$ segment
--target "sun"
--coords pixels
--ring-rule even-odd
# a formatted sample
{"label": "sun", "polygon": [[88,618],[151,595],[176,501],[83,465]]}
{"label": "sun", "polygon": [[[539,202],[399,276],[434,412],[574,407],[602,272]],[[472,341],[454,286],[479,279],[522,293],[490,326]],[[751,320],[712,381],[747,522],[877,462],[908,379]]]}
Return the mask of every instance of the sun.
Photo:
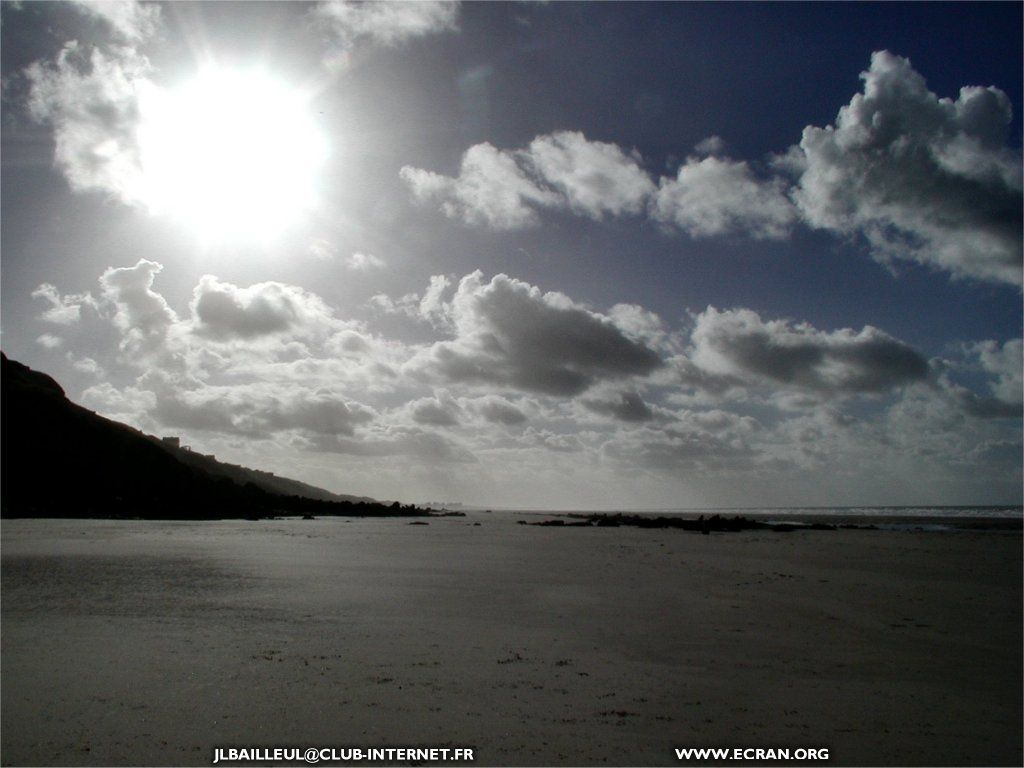
{"label": "sun", "polygon": [[312,115],[308,95],[263,71],[207,67],[193,80],[155,95],[149,102],[139,130],[139,146],[145,198],[153,212],[178,219],[208,240],[256,240],[274,237],[317,202],[317,174],[328,154],[328,146]]}

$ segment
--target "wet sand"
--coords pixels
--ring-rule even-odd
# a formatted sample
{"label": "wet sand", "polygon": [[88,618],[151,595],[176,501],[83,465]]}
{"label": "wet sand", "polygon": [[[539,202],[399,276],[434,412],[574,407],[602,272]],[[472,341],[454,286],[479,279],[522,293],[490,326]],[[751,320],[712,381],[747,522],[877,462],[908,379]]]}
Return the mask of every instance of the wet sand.
{"label": "wet sand", "polygon": [[1020,532],[758,531],[705,536],[679,530],[519,527],[512,515],[473,515],[410,526],[404,519],[183,523],[9,520],[2,526],[2,724],[0,756],[3,765],[209,765],[215,746],[471,746],[480,765],[672,765],[675,747],[828,747],[831,765],[1021,765],[1022,759],[1022,541]]}

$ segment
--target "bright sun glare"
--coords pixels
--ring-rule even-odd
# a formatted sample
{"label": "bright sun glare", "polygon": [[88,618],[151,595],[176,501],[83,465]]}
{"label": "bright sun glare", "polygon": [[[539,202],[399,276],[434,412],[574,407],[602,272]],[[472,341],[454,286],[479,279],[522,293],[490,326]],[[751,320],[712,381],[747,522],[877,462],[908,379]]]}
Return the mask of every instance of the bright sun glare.
{"label": "bright sun glare", "polygon": [[327,156],[327,144],[312,117],[307,98],[301,92],[262,72],[210,68],[182,87],[162,93],[152,104],[140,129],[141,160],[147,198],[153,211],[172,216],[193,228],[206,240],[259,239],[273,237],[315,202],[317,170]]}

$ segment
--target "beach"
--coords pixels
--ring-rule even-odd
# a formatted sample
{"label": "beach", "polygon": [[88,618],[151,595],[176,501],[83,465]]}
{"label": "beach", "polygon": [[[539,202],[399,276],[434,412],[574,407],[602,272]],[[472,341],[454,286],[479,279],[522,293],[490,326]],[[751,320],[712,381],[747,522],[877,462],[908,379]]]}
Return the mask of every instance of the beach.
{"label": "beach", "polygon": [[339,519],[200,522],[5,520],[2,529],[2,764],[7,765],[209,765],[216,747],[470,746],[479,765],[673,765],[681,747],[828,748],[828,765],[1020,765],[1022,760],[1022,543],[1020,531],[849,530],[700,534],[675,530],[515,525],[529,515],[472,513],[415,524],[403,519]]}

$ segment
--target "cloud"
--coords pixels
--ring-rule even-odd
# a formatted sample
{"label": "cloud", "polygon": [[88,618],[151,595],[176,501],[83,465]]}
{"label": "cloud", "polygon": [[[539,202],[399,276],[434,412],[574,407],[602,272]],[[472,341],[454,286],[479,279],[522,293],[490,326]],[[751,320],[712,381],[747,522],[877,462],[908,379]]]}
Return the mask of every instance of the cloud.
{"label": "cloud", "polygon": [[769,159],[775,174],[759,176],[748,162],[721,157],[725,142],[716,135],[699,142],[674,177],[662,177],[657,185],[641,167],[639,155],[568,130],[537,136],[526,149],[505,151],[484,143],[468,148],[456,178],[406,165],[400,173],[418,199],[437,201],[448,217],[504,231],[537,225],[541,209],[565,209],[594,219],[646,212],[649,217],[696,238],[743,235],[758,239],[784,239],[798,223],[846,237],[862,237],[878,261],[910,260],[963,277],[1022,285],[1022,169],[1020,152],[1008,144],[1012,112],[1008,96],[996,87],[962,87],[956,100],[936,97],[908,60],[880,50],[872,55],[870,69],[862,75],[865,89],[840,109],[834,125],[805,127],[800,143]]}
{"label": "cloud", "polygon": [[48,283],[42,283],[31,294],[33,298],[40,298],[50,303],[51,307],[42,313],[41,318],[45,321],[61,325],[69,325],[77,323],[81,318],[81,307],[86,306],[95,307],[95,301],[89,293],[61,295],[56,287]]}
{"label": "cloud", "polygon": [[[538,208],[566,209],[593,219],[643,213],[649,207],[652,218],[679,227],[696,238],[740,232],[759,238],[782,238],[788,233],[798,214],[786,195],[785,182],[779,178],[764,180],[756,178],[747,163],[712,157],[688,159],[674,179],[663,178],[657,186],[641,165],[638,152],[625,152],[615,144],[588,140],[582,132],[562,131],[536,137],[525,150],[502,151],[487,143],[474,145],[464,153],[459,175],[455,178],[406,165],[400,174],[420,201],[439,201],[447,217],[504,231],[538,224]],[[721,147],[720,141],[701,142],[703,147]]]}
{"label": "cloud", "polygon": [[93,358],[85,356],[80,357],[69,351],[66,356],[72,367],[80,372],[88,374],[97,377],[102,377],[106,375],[106,371]]}
{"label": "cloud", "polygon": [[309,438],[353,435],[357,429],[372,422],[377,417],[374,410],[347,397],[336,388],[307,386],[294,382],[266,380],[215,385],[193,378],[183,378],[158,369],[150,369],[132,385],[119,389],[106,382],[95,385],[83,392],[82,400],[86,405],[129,422],[146,425],[150,428],[166,428],[268,439],[280,433],[295,434]]}
{"label": "cloud", "polygon": [[627,337],[608,317],[588,310],[560,293],[542,293],[538,288],[500,274],[485,284],[479,271],[462,278],[451,304],[451,321],[456,333],[456,340],[436,343],[413,364],[450,382],[487,383],[558,396],[579,394],[598,381],[647,375],[663,364],[660,356],[652,349]]}
{"label": "cloud", "polygon": [[674,428],[662,430],[645,428],[629,433],[618,435],[606,442],[601,448],[602,456],[614,462],[631,468],[672,472],[683,470],[719,471],[738,468],[749,470],[758,454],[743,438],[728,434],[718,434],[695,425],[681,425]]}
{"label": "cloud", "polygon": [[518,407],[504,398],[492,395],[473,400],[471,407],[487,421],[508,426],[515,426],[526,422],[529,418]]}
{"label": "cloud", "polygon": [[407,407],[413,421],[422,425],[446,427],[458,426],[460,422],[459,417],[462,410],[458,403],[447,393],[442,392],[438,396],[418,399],[409,403]]}
{"label": "cloud", "polygon": [[420,319],[419,307],[421,299],[418,293],[411,292],[393,300],[388,294],[378,294],[371,296],[367,303],[371,307],[384,314],[401,315],[415,319]]}
{"label": "cloud", "polygon": [[337,255],[337,250],[333,243],[326,239],[322,238],[316,238],[311,241],[309,245],[309,253],[315,258],[324,261],[329,261],[334,259]]}
{"label": "cloud", "polygon": [[763,180],[756,178],[747,163],[710,156],[702,159],[691,157],[680,167],[675,178],[662,178],[651,204],[653,219],[676,226],[693,237],[707,237],[743,233],[756,239],[780,239],[786,237],[797,217],[796,211],[787,196],[784,182],[780,179]]}
{"label": "cloud", "polygon": [[983,468],[1000,467],[1010,474],[1019,474],[1021,457],[1024,452],[1024,444],[1019,440],[994,440],[983,442],[971,449],[968,459]]}
{"label": "cloud", "polygon": [[143,259],[134,266],[125,268],[109,268],[100,276],[101,298],[113,307],[112,323],[122,333],[121,350],[130,355],[144,356],[164,350],[170,329],[178,322],[177,316],[162,296],[152,290],[155,277],[163,268],[161,264]]}
{"label": "cloud", "polygon": [[84,390],[80,399],[82,405],[115,420],[139,426],[153,423],[148,414],[156,407],[156,395],[150,390],[134,386],[118,388],[108,381],[102,381]]}
{"label": "cloud", "polygon": [[367,272],[385,267],[385,261],[373,254],[357,251],[346,257],[339,257],[336,246],[328,240],[323,238],[316,238],[309,243],[309,253],[316,259],[329,262],[336,260],[347,269],[356,272]]}
{"label": "cloud", "polygon": [[251,339],[278,334],[302,336],[329,328],[332,324],[332,311],[319,297],[299,287],[276,282],[263,282],[244,289],[222,281],[211,275],[204,275],[194,290],[190,306],[194,319],[196,333],[216,340]]}
{"label": "cloud", "polygon": [[[215,372],[243,382],[247,377],[278,377],[290,375],[283,366],[294,363],[298,385],[306,384],[314,375],[334,383],[358,381],[378,389],[387,387],[386,378],[396,376],[391,366],[403,363],[409,356],[401,343],[381,340],[368,333],[360,322],[339,320],[320,297],[297,286],[272,281],[242,288],[205,274],[193,290],[187,313],[180,317],[153,285],[163,265],[143,259],[133,267],[109,268],[101,276],[97,294],[61,295],[55,287],[45,284],[34,293],[52,304],[43,317],[68,325],[78,321],[77,307],[90,307],[89,326],[67,329],[98,355],[109,338],[116,342],[120,361],[128,366],[170,373],[193,386]],[[302,363],[308,364],[305,372],[297,369]]]}
{"label": "cloud", "polygon": [[153,87],[149,79],[150,65],[145,57],[126,47],[113,47],[107,50],[93,49],[89,55],[73,40],[65,45],[53,64],[34,63],[25,70],[30,85],[29,110],[35,120],[49,124],[53,127],[55,146],[54,161],[75,191],[104,191],[130,206],[143,202],[145,186],[141,166],[138,138],[141,104]]}
{"label": "cloud", "polygon": [[428,465],[441,464],[477,463],[477,456],[452,439],[416,426],[392,425],[375,425],[357,438],[333,437],[318,437],[309,441],[308,448],[315,451],[365,457],[410,456]]}
{"label": "cloud", "polygon": [[952,384],[942,375],[935,386],[920,386],[907,388],[900,399],[878,419],[878,432],[864,441],[865,453],[885,452],[887,465],[903,461],[908,469],[941,482],[968,483],[975,491],[968,498],[989,488],[1001,488],[1004,498],[1011,499],[1020,493],[1021,482],[1020,421],[1022,410],[1020,402],[1015,404],[979,394],[959,385]]}
{"label": "cloud", "polygon": [[[962,367],[975,370],[979,369],[989,376],[988,388],[992,395],[984,395],[951,380],[949,369],[943,370],[937,381],[939,390],[951,400],[957,410],[974,417],[990,419],[1012,418],[1017,420],[1024,412],[1024,350],[1021,339],[1013,339],[1000,344],[992,339],[967,345],[965,349],[970,363]],[[946,361],[942,361],[943,368],[947,365]]]}
{"label": "cloud", "polygon": [[154,3],[142,3],[131,0],[73,0],[74,6],[84,13],[103,20],[116,33],[128,43],[139,43],[153,36],[159,28],[161,7]]}
{"label": "cloud", "polygon": [[558,195],[542,187],[528,176],[513,154],[499,150],[487,142],[469,147],[462,159],[459,176],[454,178],[409,166],[402,167],[400,176],[410,187],[415,197],[422,201],[439,200],[446,216],[462,220],[469,224],[486,225],[499,230],[511,230],[535,225],[539,219],[532,205],[555,206],[561,201]]}
{"label": "cloud", "polygon": [[723,139],[715,134],[706,138],[694,145],[694,151],[699,157],[716,156],[722,154],[725,149],[725,143]]}
{"label": "cloud", "polygon": [[430,0],[382,2],[349,2],[345,0],[320,3],[315,10],[315,14],[346,47],[360,40],[364,40],[383,45],[393,46],[414,38],[457,29],[460,3]]}
{"label": "cloud", "polygon": [[880,393],[904,385],[925,380],[930,373],[927,358],[908,345],[871,326],[865,326],[859,333],[847,328],[831,332],[820,331],[806,323],[794,324],[785,320],[764,321],[757,313],[747,309],[720,311],[710,307],[697,317],[691,337],[693,343],[692,362],[708,373],[754,383],[791,386],[831,394]]}
{"label": "cloud", "polygon": [[204,386],[194,390],[175,388],[157,389],[155,405],[150,412],[165,426],[187,429],[211,431],[265,437],[277,432],[296,431],[309,435],[352,436],[357,427],[371,422],[375,417],[374,412],[365,406],[348,400],[340,392],[324,389],[314,389],[257,382],[230,386]]}
{"label": "cloud", "polygon": [[375,269],[380,269],[385,266],[385,262],[380,258],[374,255],[361,252],[354,252],[344,262],[347,268],[354,271],[369,271]]}
{"label": "cloud", "polygon": [[[606,313],[501,274],[487,281],[476,271],[454,285],[442,275],[406,303],[416,318],[435,317],[434,336],[412,344],[379,336],[362,324],[340,318],[322,299],[299,287],[270,282],[241,288],[209,276],[198,281],[188,311],[179,316],[153,287],[161,265],[143,260],[132,267],[106,270],[95,297],[62,295],[54,285],[38,290],[48,307],[87,306],[80,325],[68,321],[57,327],[65,345],[50,358],[64,360],[94,381],[80,399],[87,406],[151,432],[173,430],[204,450],[236,454],[254,439],[265,464],[321,484],[336,470],[339,489],[364,471],[368,494],[395,497],[394,489],[441,481],[464,489],[478,482],[516,485],[513,476],[550,477],[554,488],[666,483],[731,491],[742,471],[745,489],[772,490],[799,480],[808,469],[821,470],[804,498],[814,504],[820,483],[848,483],[854,494],[865,478],[892,478],[911,494],[929,478],[949,478],[950,487],[991,484],[1005,494],[1019,475],[1019,419],[1021,409],[1021,341],[988,340],[960,346],[956,361],[928,360],[910,346],[876,328],[820,330],[807,323],[765,318],[749,309],[705,310],[685,328],[667,329],[658,316],[637,305],[617,305]],[[90,339],[89,358],[72,358],[75,336]],[[462,475],[453,468],[472,463],[475,471]],[[681,498],[665,487],[664,499]],[[953,381],[959,375],[975,389]]]}
{"label": "cloud", "polygon": [[335,334],[330,340],[329,346],[340,353],[357,355],[366,353],[370,351],[371,347],[370,343],[366,336],[354,330],[348,329]]}
{"label": "cloud", "polygon": [[584,399],[580,401],[584,407],[595,413],[626,422],[642,422],[652,420],[655,416],[654,412],[636,391],[625,391],[620,393],[618,399]]}
{"label": "cloud", "polygon": [[36,341],[42,346],[47,349],[54,349],[61,346],[64,343],[62,338],[49,333],[45,333],[37,337]]}
{"label": "cloud", "polygon": [[1024,342],[1019,338],[1004,342],[1001,346],[997,341],[988,340],[972,345],[972,351],[976,354],[983,369],[997,378],[991,384],[991,389],[996,397],[1005,403],[1020,404],[1024,399]]}
{"label": "cloud", "polygon": [[626,154],[615,144],[587,140],[582,132],[563,131],[534,138],[522,159],[531,166],[536,174],[564,196],[566,203],[571,209],[594,219],[600,219],[606,214],[618,215],[641,212],[654,186],[646,172],[640,167],[638,153]]}
{"label": "cloud", "polygon": [[525,444],[538,447],[558,453],[576,453],[584,450],[583,441],[575,434],[566,434],[556,433],[546,429],[535,429],[531,427],[526,430],[523,435],[523,440]]}
{"label": "cloud", "polygon": [[443,295],[451,285],[450,279],[443,275],[434,275],[430,277],[428,286],[422,296],[415,292],[406,294],[395,300],[384,294],[374,295],[369,301],[370,305],[383,313],[403,315],[412,319],[424,321],[438,329],[445,330],[450,329],[450,321],[451,305],[443,300]]}
{"label": "cloud", "polygon": [[614,433],[600,442],[601,458],[629,471],[638,470],[673,473],[682,470],[698,470],[716,473],[727,473],[740,469],[750,471],[773,457],[756,441],[766,430],[755,418],[717,409],[701,410],[683,409],[675,412],[647,407],[647,414],[641,407],[642,401],[624,396],[631,393],[623,393],[620,404],[627,411],[618,415],[611,413],[604,414],[620,419],[620,423]]}
{"label": "cloud", "polygon": [[941,388],[955,406],[955,411],[965,413],[970,416],[985,419],[1019,419],[1024,412],[1024,406],[1020,401],[1014,402],[1009,402],[997,397],[986,397],[964,386],[946,381],[940,381]]}
{"label": "cloud", "polygon": [[475,144],[464,153],[458,177],[450,177],[410,166],[402,167],[400,174],[418,200],[439,201],[446,216],[474,225],[486,225],[498,230],[512,230],[536,225],[539,220],[537,208],[566,208],[593,219],[641,212],[655,185],[640,166],[636,154],[627,154],[614,144],[587,140],[583,133],[564,131],[536,137],[525,150],[502,151],[487,143]]}
{"label": "cloud", "polygon": [[443,294],[450,287],[451,282],[446,276],[440,275],[430,276],[430,281],[428,287],[419,303],[418,309],[420,316],[426,319],[436,327],[442,328],[447,325],[447,320],[451,310],[450,306],[443,301]]}
{"label": "cloud", "polygon": [[913,69],[909,60],[881,50],[872,55],[870,69],[861,75],[865,89],[839,111],[835,124],[822,128],[808,126],[789,160],[799,171],[799,181],[794,196],[807,224],[839,233],[864,235],[877,260],[908,259],[950,272],[954,275],[1021,285],[1022,183],[1020,154],[1007,146],[1012,107],[1007,95],[997,88],[963,87],[957,99],[939,98],[927,89],[924,78]]}

